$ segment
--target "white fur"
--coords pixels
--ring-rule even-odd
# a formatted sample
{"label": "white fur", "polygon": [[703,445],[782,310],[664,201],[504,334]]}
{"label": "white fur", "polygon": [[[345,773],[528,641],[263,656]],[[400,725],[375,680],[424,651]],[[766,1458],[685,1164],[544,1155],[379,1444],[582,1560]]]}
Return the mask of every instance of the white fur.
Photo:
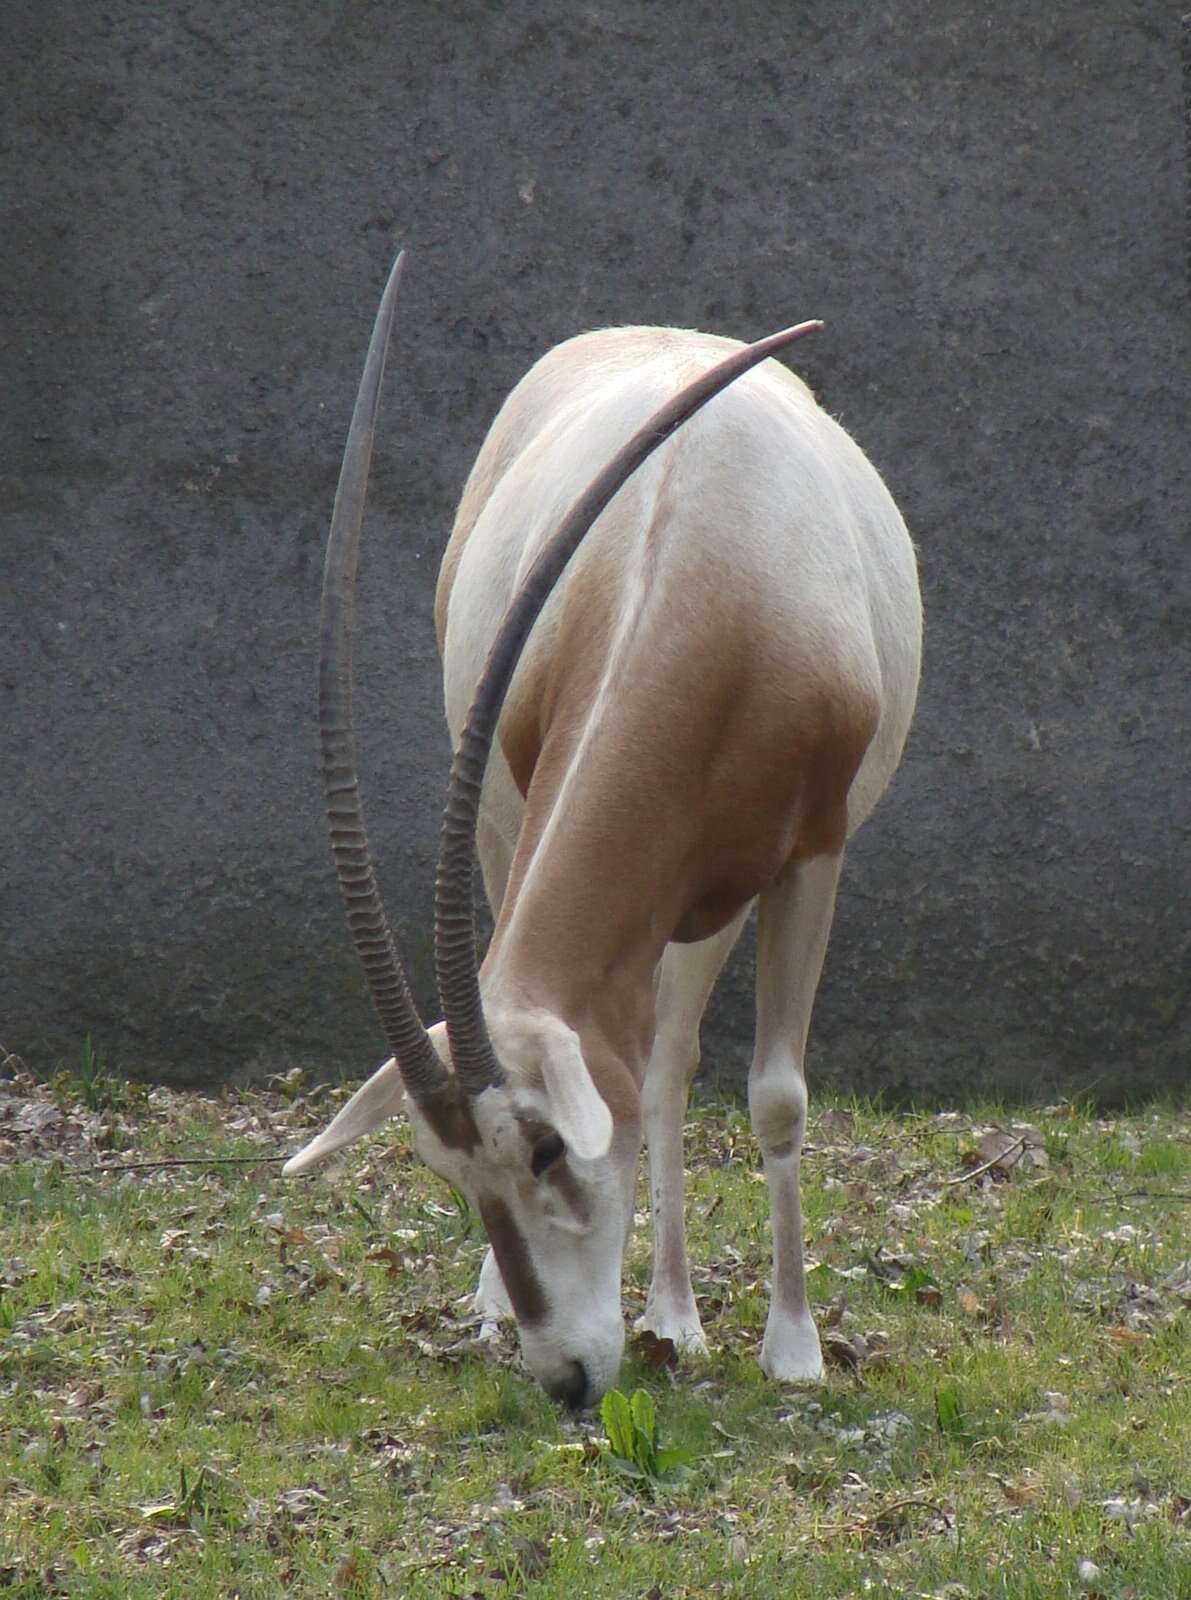
{"label": "white fur", "polygon": [[327,1128],[282,1166],[282,1175],[288,1177],[301,1175],[318,1165],[340,1150],[364,1137],[400,1111],[404,1100],[404,1087],[395,1060],[391,1057],[361,1087],[342,1108]]}

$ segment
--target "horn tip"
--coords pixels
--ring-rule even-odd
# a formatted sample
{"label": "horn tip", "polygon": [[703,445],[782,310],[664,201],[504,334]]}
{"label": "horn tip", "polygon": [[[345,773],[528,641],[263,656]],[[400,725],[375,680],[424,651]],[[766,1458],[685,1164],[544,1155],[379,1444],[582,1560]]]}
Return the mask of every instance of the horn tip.
{"label": "horn tip", "polygon": [[283,1165],[281,1169],[281,1176],[288,1178],[298,1176],[308,1172],[316,1163],[318,1158],[307,1147],[289,1158]]}

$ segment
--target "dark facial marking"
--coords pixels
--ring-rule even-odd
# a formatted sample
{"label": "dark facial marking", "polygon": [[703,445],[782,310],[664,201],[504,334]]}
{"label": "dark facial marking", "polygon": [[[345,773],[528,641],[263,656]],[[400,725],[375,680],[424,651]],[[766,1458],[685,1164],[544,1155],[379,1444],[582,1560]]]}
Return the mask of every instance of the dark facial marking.
{"label": "dark facial marking", "polygon": [[556,1161],[546,1172],[546,1179],[556,1190],[561,1198],[578,1222],[585,1224],[590,1221],[590,1205],[587,1197],[566,1160]]}
{"label": "dark facial marking", "polygon": [[514,1117],[520,1131],[527,1143],[533,1146],[555,1134],[557,1130],[535,1116],[522,1110],[514,1110]]}
{"label": "dark facial marking", "polygon": [[560,1138],[556,1129],[525,1113],[516,1113],[516,1119],[523,1135],[532,1148],[531,1169],[535,1178],[541,1176],[554,1187],[560,1197],[578,1221],[585,1224],[590,1220],[590,1207],[586,1196],[566,1160],[551,1155],[538,1166],[539,1151],[545,1157],[551,1142]]}
{"label": "dark facial marking", "polygon": [[565,1151],[565,1145],[560,1135],[556,1133],[550,1133],[535,1143],[531,1155],[531,1172],[535,1178],[539,1178],[562,1157]]}
{"label": "dark facial marking", "polygon": [[548,1311],[546,1297],[531,1261],[521,1231],[505,1203],[496,1197],[479,1201],[479,1210],[519,1324],[529,1326],[544,1320]]}
{"label": "dark facial marking", "polygon": [[441,1090],[418,1101],[418,1110],[442,1145],[449,1149],[470,1153],[480,1144],[480,1138],[469,1100],[453,1080]]}

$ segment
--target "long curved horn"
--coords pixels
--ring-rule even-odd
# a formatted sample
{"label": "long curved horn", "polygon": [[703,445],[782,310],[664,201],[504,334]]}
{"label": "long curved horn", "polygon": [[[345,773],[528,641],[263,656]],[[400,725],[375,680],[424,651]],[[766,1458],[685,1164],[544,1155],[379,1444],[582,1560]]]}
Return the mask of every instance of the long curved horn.
{"label": "long curved horn", "polygon": [[475,939],[472,875],[476,829],[483,775],[504,698],[529,633],[561,573],[588,530],[633,472],[685,421],[735,379],[798,338],[823,326],[819,321],[806,321],[735,351],[668,400],[618,452],[573,505],[556,534],[541,551],[509,609],[489,655],[453,761],[441,837],[436,886],[435,947],[437,977],[455,1071],[464,1089],[473,1096],[504,1079],[487,1033],[480,994]]}
{"label": "long curved horn", "polygon": [[420,1101],[443,1086],[448,1076],[418,1015],[385,914],[368,845],[360,796],[352,712],[352,632],[357,562],[377,406],[404,258],[401,252],[392,268],[377,314],[345,448],[326,551],[322,598],[319,677],[319,692],[323,785],[333,854],[349,927],[387,1042],[410,1097]]}

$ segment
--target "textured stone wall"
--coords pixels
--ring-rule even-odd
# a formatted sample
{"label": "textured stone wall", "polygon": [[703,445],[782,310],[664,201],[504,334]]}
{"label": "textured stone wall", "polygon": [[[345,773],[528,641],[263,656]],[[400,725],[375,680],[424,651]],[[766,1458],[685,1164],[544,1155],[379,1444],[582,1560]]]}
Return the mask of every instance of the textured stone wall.
{"label": "textured stone wall", "polygon": [[[811,314],[828,325],[793,361],[882,469],[918,541],[929,632],[920,713],[897,784],[853,848],[812,1037],[815,1078],[896,1096],[1180,1089],[1188,1061],[1189,337],[1182,232],[1185,181],[1177,16],[1157,0],[813,5],[788,1],[563,4],[321,1],[59,4],[4,8],[0,546],[0,1039],[44,1068],[74,1056],[88,1030],[111,1066],[164,1079],[214,1082],[294,1064],[357,1073],[379,1056],[379,1039],[342,926],[318,802],[312,689],[319,567],[338,459],[376,297],[396,244],[411,251],[362,565],[359,711],[368,806],[387,894],[429,1008],[427,913],[446,756],[431,621],[433,576],[462,480],[500,398],[540,351],[579,329],[623,320],[692,324],[748,338]],[[747,949],[713,1002],[707,1069],[739,1083],[751,1030]]]}

